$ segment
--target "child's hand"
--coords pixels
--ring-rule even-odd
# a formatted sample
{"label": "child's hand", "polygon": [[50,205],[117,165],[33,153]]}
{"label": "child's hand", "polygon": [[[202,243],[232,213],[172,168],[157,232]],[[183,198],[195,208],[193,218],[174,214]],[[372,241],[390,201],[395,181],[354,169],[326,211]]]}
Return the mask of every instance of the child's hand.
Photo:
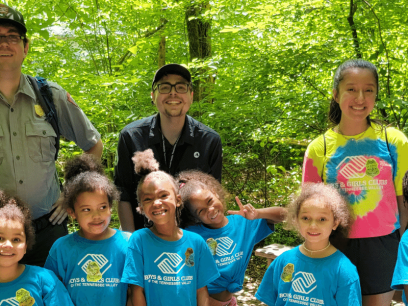
{"label": "child's hand", "polygon": [[235,197],[235,199],[240,209],[239,211],[235,211],[229,210],[228,213],[232,215],[240,215],[245,218],[249,220],[253,220],[258,219],[258,211],[250,204],[242,205],[238,197]]}

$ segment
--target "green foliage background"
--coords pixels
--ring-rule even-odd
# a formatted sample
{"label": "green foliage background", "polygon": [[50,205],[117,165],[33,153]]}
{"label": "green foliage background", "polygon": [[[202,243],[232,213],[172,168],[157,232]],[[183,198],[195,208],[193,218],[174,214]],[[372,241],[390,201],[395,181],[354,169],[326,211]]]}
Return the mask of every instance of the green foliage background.
{"label": "green foliage background", "polygon": [[[341,0],[264,0],[216,0],[212,1],[156,0],[44,0],[40,1],[8,0],[8,4],[24,13],[31,42],[29,54],[24,63],[23,72],[35,75],[40,75],[58,83],[69,91],[103,136],[104,149],[103,160],[110,176],[113,172],[118,134],[126,124],[154,113],[155,109],[150,102],[150,85],[155,71],[158,67],[158,45],[162,36],[166,37],[166,63],[178,62],[188,65],[196,79],[215,77],[215,83],[205,98],[192,106],[190,114],[220,133],[224,148],[223,184],[233,194],[259,207],[286,204],[290,193],[298,188],[301,178],[301,165],[305,149],[309,141],[328,128],[326,117],[331,93],[332,77],[337,66],[346,59],[361,57],[371,61],[379,68],[381,88],[375,114],[407,133],[407,65],[408,3],[404,1],[372,0],[345,1]],[[210,32],[212,55],[204,59],[190,59],[185,15],[187,7],[201,7],[204,2],[209,6],[195,18],[212,23]],[[62,141],[59,164],[62,169],[65,159],[81,152],[73,143]],[[283,235],[277,235],[279,242],[288,242]],[[380,110],[385,110],[387,117],[380,116]],[[350,26],[350,17],[355,24]]]}

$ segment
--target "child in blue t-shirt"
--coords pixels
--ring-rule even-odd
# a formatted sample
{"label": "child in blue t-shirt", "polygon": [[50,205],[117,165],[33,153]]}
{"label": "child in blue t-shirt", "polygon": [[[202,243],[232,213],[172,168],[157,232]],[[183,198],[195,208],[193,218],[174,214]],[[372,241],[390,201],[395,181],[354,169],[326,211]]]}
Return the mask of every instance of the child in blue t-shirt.
{"label": "child in blue t-shirt", "polygon": [[334,187],[329,185],[308,183],[302,186],[301,192],[291,203],[288,207],[287,223],[290,228],[296,229],[305,240],[302,245],[284,253],[275,259],[266,272],[255,296],[261,301],[270,306],[291,305],[323,305],[358,306],[362,304],[361,292],[358,273],[356,268],[347,257],[333,246],[330,241],[337,236],[346,237],[352,223],[352,219],[349,206],[345,200]]}
{"label": "child in blue t-shirt", "polygon": [[209,249],[204,240],[197,234],[182,230],[178,226],[180,211],[183,205],[178,190],[178,186],[172,176],[162,171],[158,171],[159,166],[150,149],[143,152],[137,152],[133,158],[135,165],[135,172],[144,176],[140,181],[137,188],[137,197],[139,204],[138,211],[145,215],[149,222],[149,228],[141,229],[133,233],[129,241],[129,246],[123,275],[121,281],[125,283],[131,284],[131,298],[134,306],[140,306],[144,305],[153,306],[208,306],[209,301],[207,285],[219,276],[218,272]]}
{"label": "child in blue t-shirt", "polygon": [[[404,304],[408,305],[407,301],[408,293],[408,230],[403,235],[399,244],[398,254],[397,261],[394,271],[391,288],[398,290],[404,290],[402,297]],[[403,190],[404,204],[407,205],[408,201],[408,170],[403,179]]]}
{"label": "child in blue t-shirt", "polygon": [[208,285],[208,290],[210,295],[211,305],[226,305],[233,306],[237,304],[233,293],[241,291],[246,270],[255,244],[262,240],[273,232],[274,224],[280,222],[284,217],[285,209],[278,207],[273,207],[261,209],[256,209],[250,204],[243,206],[236,196],[236,200],[240,211],[227,211],[231,216],[226,217],[224,213],[226,206],[226,193],[219,182],[211,175],[195,170],[188,170],[180,173],[177,179],[180,185],[180,195],[186,208],[182,213],[182,227],[189,231],[197,233],[203,237],[212,251],[213,257],[221,276]]}
{"label": "child in blue t-shirt", "polygon": [[77,232],[60,238],[53,244],[44,267],[52,270],[64,283],[75,305],[79,306],[110,305],[126,306],[127,300],[127,285],[120,282],[124,265],[128,241],[130,234],[113,229],[109,227],[113,202],[119,199],[119,193],[116,188],[105,175],[102,165],[91,154],[84,154],[66,162],[65,172],[64,204],[70,216],[77,220],[80,228]]}
{"label": "child in blue t-shirt", "polygon": [[31,221],[31,217],[29,209],[20,199],[11,196],[0,190],[0,305],[26,305],[51,306],[58,305],[73,306],[72,302],[67,291],[61,282],[54,273],[46,269],[40,267],[20,264],[19,262],[23,257],[27,249],[30,249],[34,243],[34,230]]}

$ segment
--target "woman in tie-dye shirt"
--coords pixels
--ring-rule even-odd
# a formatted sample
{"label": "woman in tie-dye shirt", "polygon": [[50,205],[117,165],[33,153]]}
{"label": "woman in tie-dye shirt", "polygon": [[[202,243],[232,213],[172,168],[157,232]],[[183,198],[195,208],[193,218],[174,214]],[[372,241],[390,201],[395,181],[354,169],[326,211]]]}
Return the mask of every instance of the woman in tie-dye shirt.
{"label": "woman in tie-dye shirt", "polygon": [[303,167],[303,182],[322,182],[334,184],[348,200],[354,212],[356,219],[349,236],[344,252],[357,267],[361,283],[364,306],[389,305],[393,295],[390,285],[397,255],[398,242],[408,222],[408,212],[403,202],[402,193],[402,178],[408,167],[408,141],[403,133],[393,128],[386,128],[369,116],[375,105],[378,94],[378,75],[376,67],[370,63],[361,59],[346,61],[338,68],[334,76],[333,97],[330,106],[329,119],[335,126],[310,143],[306,152]]}

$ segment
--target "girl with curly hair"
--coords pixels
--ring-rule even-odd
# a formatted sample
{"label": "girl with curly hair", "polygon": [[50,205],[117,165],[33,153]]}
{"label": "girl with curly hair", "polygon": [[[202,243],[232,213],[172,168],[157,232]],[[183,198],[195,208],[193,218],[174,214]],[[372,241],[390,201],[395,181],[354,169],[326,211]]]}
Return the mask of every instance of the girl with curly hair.
{"label": "girl with curly hair", "polygon": [[145,305],[152,306],[162,305],[171,306],[209,306],[209,301],[207,285],[220,276],[205,241],[198,235],[179,228],[179,220],[180,212],[183,206],[179,193],[179,188],[172,176],[159,170],[159,164],[155,161],[152,149],[141,152],[136,152],[133,158],[136,173],[143,176],[137,187],[138,211],[144,215],[149,221],[146,228],[134,232],[129,241],[129,248],[126,258],[125,269],[121,281],[131,285],[131,298],[134,305],[141,306]]}
{"label": "girl with curly hair", "polygon": [[266,272],[255,296],[261,301],[268,305],[298,305],[305,301],[309,301],[317,305],[360,306],[362,302],[359,278],[356,268],[347,257],[333,246],[331,242],[335,235],[347,236],[349,230],[353,220],[351,212],[348,204],[335,188],[329,185],[308,183],[303,186],[300,193],[288,206],[287,227],[296,230],[305,240],[303,244],[291,250],[284,253],[274,260]]}
{"label": "girl with curly hair", "polygon": [[46,261],[45,267],[55,272],[67,288],[75,305],[87,306],[94,305],[112,305],[125,306],[127,302],[127,285],[119,282],[123,271],[127,247],[130,234],[110,227],[112,205],[119,199],[119,193],[111,181],[107,178],[99,161],[90,154],[84,154],[67,161],[65,169],[64,204],[70,216],[78,222],[80,229],[76,232],[58,239],[53,245]]}
{"label": "girl with curly hair", "polygon": [[237,203],[240,209],[239,211],[227,211],[231,216],[225,217],[227,194],[218,181],[210,175],[196,170],[182,171],[177,178],[180,188],[180,194],[186,208],[182,213],[182,227],[189,231],[197,233],[202,236],[209,246],[221,275],[220,277],[208,285],[211,306],[233,306],[237,303],[233,293],[242,290],[245,273],[255,244],[262,240],[273,232],[274,224],[283,220],[285,209],[278,207],[272,207],[260,209],[256,209],[250,204],[242,205],[240,201],[236,196]]}
{"label": "girl with curly hair", "polygon": [[27,251],[34,243],[34,229],[31,222],[31,215],[27,206],[18,198],[10,195],[0,190],[0,305],[4,302],[9,305],[62,305],[73,306],[72,302],[67,291],[63,285],[53,272],[43,268],[35,266],[20,264],[19,262]]}

